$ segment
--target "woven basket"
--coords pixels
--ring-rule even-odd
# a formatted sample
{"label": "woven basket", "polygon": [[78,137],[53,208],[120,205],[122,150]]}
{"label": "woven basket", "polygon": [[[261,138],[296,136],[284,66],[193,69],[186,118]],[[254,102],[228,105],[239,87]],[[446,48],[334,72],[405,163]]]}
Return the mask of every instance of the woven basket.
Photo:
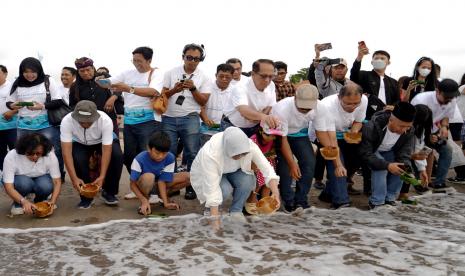
{"label": "woven basket", "polygon": [[264,214],[266,215],[271,214],[277,211],[279,207],[279,205],[277,201],[274,198],[270,197],[265,197],[261,199],[260,199],[256,206],[259,213],[260,214]]}
{"label": "woven basket", "polygon": [[320,149],[320,152],[324,159],[327,160],[334,160],[338,157],[339,153],[339,148],[337,147],[324,147]]}
{"label": "woven basket", "polygon": [[80,191],[79,191],[82,196],[88,198],[94,198],[98,192],[99,190],[99,186],[92,184],[85,184],[80,186],[79,187]]}
{"label": "woven basket", "polygon": [[34,211],[34,215],[37,217],[42,218],[49,216],[53,213],[53,205],[48,202],[45,201],[41,202],[35,203],[36,208],[37,207]]}
{"label": "woven basket", "polygon": [[347,143],[352,144],[357,144],[361,142],[362,138],[362,134],[361,132],[353,133],[349,132],[345,132],[344,135],[344,139]]}

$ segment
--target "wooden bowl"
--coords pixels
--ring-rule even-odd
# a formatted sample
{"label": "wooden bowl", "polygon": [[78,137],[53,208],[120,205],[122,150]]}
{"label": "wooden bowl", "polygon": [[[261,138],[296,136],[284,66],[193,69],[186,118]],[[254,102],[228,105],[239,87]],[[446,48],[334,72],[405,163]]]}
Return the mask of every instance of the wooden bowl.
{"label": "wooden bowl", "polygon": [[344,135],[344,139],[347,143],[352,144],[357,144],[361,142],[362,138],[362,134],[361,132],[353,133],[349,132],[345,132]]}
{"label": "wooden bowl", "polygon": [[325,160],[334,160],[338,157],[339,153],[339,148],[337,147],[322,147],[324,148],[320,148],[320,152]]}
{"label": "wooden bowl", "polygon": [[256,206],[259,214],[263,214],[267,215],[276,212],[279,207],[279,205],[277,201],[274,198],[270,197],[265,197],[261,199],[260,199]]}
{"label": "wooden bowl", "polygon": [[88,183],[90,184],[85,184],[81,186],[80,187],[80,194],[84,197],[89,198],[93,198],[95,197],[99,190],[99,186],[92,184]]}
{"label": "wooden bowl", "polygon": [[53,205],[48,202],[45,201],[36,203],[35,204],[37,208],[34,210],[34,214],[36,217],[43,218],[49,216],[53,213]]}

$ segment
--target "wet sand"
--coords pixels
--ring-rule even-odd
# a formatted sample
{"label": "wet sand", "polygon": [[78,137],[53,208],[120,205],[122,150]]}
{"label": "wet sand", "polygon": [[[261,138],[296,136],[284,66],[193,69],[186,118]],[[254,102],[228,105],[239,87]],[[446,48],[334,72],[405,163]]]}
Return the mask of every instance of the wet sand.
{"label": "wet sand", "polygon": [[[76,207],[79,202],[79,197],[68,178],[62,187],[62,191],[57,203],[58,207],[52,216],[44,219],[40,219],[25,215],[10,217],[11,200],[4,191],[0,193],[0,218],[0,228],[16,228],[23,229],[41,227],[78,226],[107,222],[111,220],[128,219],[139,219],[144,218],[136,212],[139,205],[138,200],[123,200],[124,195],[129,192],[129,175],[124,167],[120,183],[119,197],[120,199],[119,205],[114,207],[106,206],[101,199],[97,196],[92,207],[86,210],[81,210]],[[180,195],[172,198],[182,206],[180,211],[167,210],[159,205],[152,205],[153,214],[165,214],[169,216],[182,215],[193,213],[196,214],[203,214],[203,209],[200,205],[198,200],[185,200],[182,191]],[[364,195],[350,196],[354,207],[364,210],[368,210],[368,198]],[[310,205],[319,208],[329,208],[329,204],[318,200],[318,196],[320,192],[312,187],[310,194]],[[356,183],[354,187],[362,191],[361,177],[357,176],[354,179]],[[465,185],[454,185],[455,189],[459,192],[465,193]]]}

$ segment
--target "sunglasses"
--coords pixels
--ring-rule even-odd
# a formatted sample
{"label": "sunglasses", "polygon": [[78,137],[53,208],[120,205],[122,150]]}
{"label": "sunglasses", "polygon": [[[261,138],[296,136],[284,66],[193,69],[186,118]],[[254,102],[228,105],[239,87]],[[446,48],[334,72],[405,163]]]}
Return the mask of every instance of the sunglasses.
{"label": "sunglasses", "polygon": [[190,61],[200,62],[201,60],[201,58],[199,57],[194,57],[190,55],[185,55],[184,58],[185,60]]}

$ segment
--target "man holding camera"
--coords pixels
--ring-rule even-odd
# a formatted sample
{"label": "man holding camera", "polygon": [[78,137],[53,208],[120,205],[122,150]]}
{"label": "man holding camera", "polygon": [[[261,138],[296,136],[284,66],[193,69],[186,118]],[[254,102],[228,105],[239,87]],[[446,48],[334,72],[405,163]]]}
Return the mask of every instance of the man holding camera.
{"label": "man holding camera", "polygon": [[[347,64],[346,60],[341,58],[335,59],[322,58],[314,60],[315,72],[315,78],[318,89],[320,94],[323,98],[334,94],[338,94],[341,88],[345,85],[347,81],[346,74],[348,70]],[[328,77],[325,76],[325,71],[328,65],[330,66],[329,70]],[[316,46],[314,51],[320,51]]]}
{"label": "man holding camera", "polygon": [[[457,82],[451,79],[443,79],[438,85],[436,91],[425,92],[417,94],[411,101],[412,105],[425,104],[431,109],[433,118],[433,125],[432,134],[430,138],[434,148],[439,154],[437,170],[435,179],[432,183],[435,190],[443,190],[447,187],[445,183],[447,174],[452,160],[452,148],[447,144],[449,129],[449,118],[452,118],[454,114],[456,106],[456,98],[460,95]],[[432,164],[432,160],[428,160],[428,164]]]}
{"label": "man holding camera", "polygon": [[[162,92],[169,98],[167,111],[162,117],[163,130],[169,135],[171,143],[170,153],[177,154],[178,139],[182,140],[184,147],[184,152],[187,162],[187,170],[190,171],[192,163],[199,149],[200,141],[200,119],[199,114],[202,106],[207,103],[210,90],[210,81],[206,75],[198,68],[199,63],[205,59],[205,50],[203,45],[192,44],[188,44],[184,47],[182,56],[184,64],[175,68],[165,73]],[[185,197],[187,199],[195,199],[196,195],[193,188],[187,187]]]}

